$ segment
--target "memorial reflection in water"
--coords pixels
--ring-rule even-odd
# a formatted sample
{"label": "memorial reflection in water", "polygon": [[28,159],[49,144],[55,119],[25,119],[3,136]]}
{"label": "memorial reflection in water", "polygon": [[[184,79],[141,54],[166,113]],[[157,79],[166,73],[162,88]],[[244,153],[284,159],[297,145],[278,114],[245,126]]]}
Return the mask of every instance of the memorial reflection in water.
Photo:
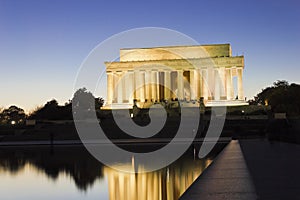
{"label": "memorial reflection in water", "polygon": [[[26,198],[33,199],[39,197],[46,199],[52,199],[58,196],[65,199],[93,199],[97,195],[101,199],[108,199],[112,200],[119,199],[125,200],[156,199],[177,199],[183,193],[211,162],[211,159],[194,159],[193,155],[186,155],[171,165],[163,169],[149,173],[126,173],[114,170],[101,164],[96,160],[82,147],[56,147],[52,148],[48,147],[5,148],[1,148],[0,155],[0,174],[1,198],[6,199],[13,199]],[[118,163],[125,167],[132,167],[131,163]],[[82,191],[86,191],[84,197]],[[77,189],[73,188],[75,183]]]}

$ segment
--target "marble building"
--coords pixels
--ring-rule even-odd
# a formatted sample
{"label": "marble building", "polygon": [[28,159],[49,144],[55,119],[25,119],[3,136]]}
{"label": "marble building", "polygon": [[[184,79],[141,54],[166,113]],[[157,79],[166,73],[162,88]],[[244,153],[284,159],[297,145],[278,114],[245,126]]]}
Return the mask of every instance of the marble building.
{"label": "marble building", "polygon": [[232,53],[230,44],[213,44],[209,45],[183,46],[176,46],[145,48],[135,48],[121,49],[119,61],[109,62],[105,62],[107,78],[107,100],[104,109],[113,109],[132,108],[134,100],[139,107],[144,108],[162,101],[179,101],[185,106],[198,106],[198,100],[202,97],[206,106],[229,106],[246,105],[244,94],[243,85],[244,56],[232,56]]}

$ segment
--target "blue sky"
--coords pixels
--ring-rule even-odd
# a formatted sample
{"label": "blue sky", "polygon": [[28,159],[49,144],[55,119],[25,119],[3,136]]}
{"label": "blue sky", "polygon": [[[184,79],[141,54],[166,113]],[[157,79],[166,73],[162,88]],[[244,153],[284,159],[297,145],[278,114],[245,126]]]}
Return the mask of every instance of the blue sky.
{"label": "blue sky", "polygon": [[278,79],[284,79],[290,82],[300,83],[300,69],[299,65],[300,41],[299,37],[300,33],[300,2],[296,0],[290,0],[280,1],[276,0],[230,1],[103,1],[45,1],[0,0],[0,47],[1,91],[0,106],[6,107],[13,104],[18,105],[28,111],[54,98],[62,104],[72,97],[73,87],[77,72],[81,64],[92,49],[102,41],[115,34],[129,29],[141,27],[161,27],[176,30],[194,38],[199,44],[222,43],[228,43],[232,45],[233,55],[245,54],[244,84],[245,96],[251,98],[263,88],[270,85]]}

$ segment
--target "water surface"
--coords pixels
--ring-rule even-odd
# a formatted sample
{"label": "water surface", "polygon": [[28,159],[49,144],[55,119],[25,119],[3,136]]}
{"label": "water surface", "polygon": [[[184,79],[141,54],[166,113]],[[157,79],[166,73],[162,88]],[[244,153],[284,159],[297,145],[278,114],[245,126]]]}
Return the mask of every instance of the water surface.
{"label": "water surface", "polygon": [[[191,184],[203,171],[212,161],[212,157],[205,159],[198,159],[194,156],[193,151],[188,152],[178,160],[172,164],[160,170],[148,173],[128,173],[117,171],[102,164],[95,159],[81,146],[38,146],[34,147],[0,147],[0,183],[1,199],[81,199],[140,200],[147,199],[151,200],[160,199],[167,200],[178,199]],[[131,163],[117,163],[126,167],[131,167]]]}

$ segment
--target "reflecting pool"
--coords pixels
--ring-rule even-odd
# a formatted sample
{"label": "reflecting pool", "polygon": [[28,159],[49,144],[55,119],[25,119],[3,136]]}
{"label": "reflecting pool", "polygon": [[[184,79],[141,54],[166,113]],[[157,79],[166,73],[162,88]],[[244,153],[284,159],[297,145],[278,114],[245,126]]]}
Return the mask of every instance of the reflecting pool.
{"label": "reflecting pool", "polygon": [[[121,172],[108,167],[100,163],[81,146],[64,146],[6,147],[0,147],[0,183],[1,199],[74,199],[129,200],[142,200],[146,199],[153,200],[158,199],[167,200],[178,199],[184,192],[212,161],[214,155],[204,159],[198,159],[193,150],[187,152],[177,161],[166,167],[157,171],[146,173],[131,173]],[[132,163],[117,163],[126,167],[131,167]]]}

